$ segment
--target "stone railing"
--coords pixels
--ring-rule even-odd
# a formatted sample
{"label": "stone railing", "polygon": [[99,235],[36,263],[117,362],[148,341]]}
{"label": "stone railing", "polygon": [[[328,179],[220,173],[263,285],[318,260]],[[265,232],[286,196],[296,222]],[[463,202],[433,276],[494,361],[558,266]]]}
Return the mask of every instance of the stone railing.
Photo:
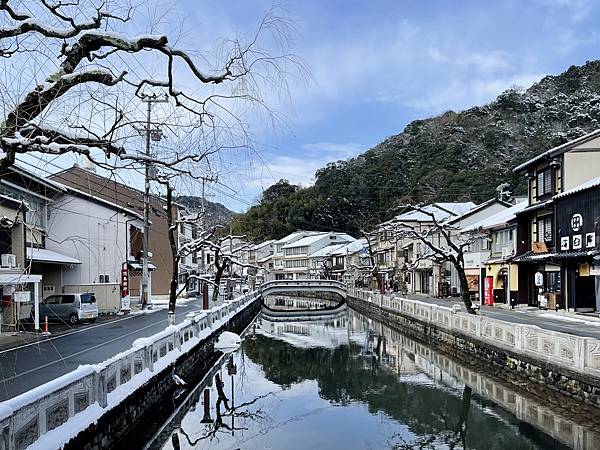
{"label": "stone railing", "polygon": [[265,296],[271,294],[290,292],[303,291],[331,292],[339,294],[345,298],[347,291],[346,283],[334,280],[300,279],[298,280],[274,280],[262,284],[259,289],[260,293]]}
{"label": "stone railing", "polygon": [[136,340],[131,348],[99,364],[81,366],[76,370],[0,404],[0,450],[18,450],[23,449],[35,442],[40,448],[53,448],[52,443],[45,447],[43,441],[45,434],[73,418],[83,423],[91,423],[155,375],[167,367],[180,356],[190,350],[258,298],[258,293],[253,292],[206,311],[189,314],[184,321],[150,337]]}
{"label": "stone railing", "polygon": [[458,332],[494,346],[534,357],[588,376],[600,377],[600,340],[589,337],[582,337],[570,334],[543,329],[537,326],[513,323],[479,315],[474,315],[458,311],[454,308],[374,292],[350,288],[348,295],[373,303],[383,309],[401,313],[451,332]]}

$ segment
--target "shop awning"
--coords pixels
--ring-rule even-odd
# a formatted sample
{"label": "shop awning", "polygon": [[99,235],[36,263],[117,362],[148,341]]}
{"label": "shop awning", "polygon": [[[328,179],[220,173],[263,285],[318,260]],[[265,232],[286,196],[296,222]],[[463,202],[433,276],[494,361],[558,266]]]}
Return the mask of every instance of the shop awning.
{"label": "shop awning", "polygon": [[591,258],[599,254],[600,254],[600,251],[596,250],[591,250],[587,251],[577,251],[561,252],[557,253],[553,252],[541,253],[536,253],[529,251],[513,258],[512,261],[517,262],[531,262],[535,263],[549,261],[555,261],[571,259],[584,259]]}
{"label": "shop awning", "polygon": [[75,258],[50,250],[46,249],[27,247],[27,258],[35,262],[45,263],[64,264],[81,264],[81,261]]}
{"label": "shop awning", "polygon": [[[129,269],[136,271],[138,270],[140,271],[143,269],[142,264],[143,263],[133,262],[129,262],[128,265]],[[156,266],[153,264],[149,262],[148,265],[149,270],[152,271],[156,269]]]}
{"label": "shop awning", "polygon": [[509,261],[513,259],[512,257],[507,257],[509,258],[492,258],[482,262],[482,265],[500,264],[504,264],[509,262]]}
{"label": "shop awning", "polygon": [[42,275],[32,274],[27,274],[23,272],[17,271],[2,271],[0,274],[0,285],[9,285],[31,283],[37,283],[41,282]]}

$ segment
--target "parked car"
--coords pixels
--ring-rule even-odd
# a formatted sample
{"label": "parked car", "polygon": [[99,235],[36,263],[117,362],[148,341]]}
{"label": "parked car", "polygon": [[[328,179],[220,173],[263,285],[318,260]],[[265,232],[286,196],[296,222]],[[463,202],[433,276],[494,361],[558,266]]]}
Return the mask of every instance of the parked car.
{"label": "parked car", "polygon": [[94,322],[98,317],[98,308],[96,299],[94,293],[86,293],[64,294],[50,295],[40,303],[39,308],[40,318],[47,316],[49,320],[65,320],[72,324],[76,324],[83,320],[87,320]]}

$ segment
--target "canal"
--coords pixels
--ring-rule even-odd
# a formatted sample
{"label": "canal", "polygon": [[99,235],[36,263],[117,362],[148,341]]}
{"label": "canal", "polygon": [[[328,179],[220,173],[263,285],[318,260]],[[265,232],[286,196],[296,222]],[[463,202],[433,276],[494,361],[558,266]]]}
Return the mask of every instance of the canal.
{"label": "canal", "polygon": [[169,420],[156,430],[146,447],[152,449],[425,449],[561,449],[566,448],[589,449],[599,448],[600,438],[593,430],[597,417],[573,417],[564,412],[549,410],[543,400],[526,395],[484,373],[472,369],[348,308],[332,315],[307,321],[272,321],[262,316],[249,328],[239,349],[230,355],[225,355],[207,376],[191,393]]}

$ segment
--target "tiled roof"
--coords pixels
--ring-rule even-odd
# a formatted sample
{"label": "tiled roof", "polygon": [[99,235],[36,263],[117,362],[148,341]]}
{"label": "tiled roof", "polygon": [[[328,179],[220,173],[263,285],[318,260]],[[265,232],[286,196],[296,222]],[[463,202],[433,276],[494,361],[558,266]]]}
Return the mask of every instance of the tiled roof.
{"label": "tiled roof", "polygon": [[526,252],[513,258],[512,261],[519,262],[541,262],[551,260],[560,260],[576,258],[583,258],[592,257],[600,254],[600,250],[584,250],[580,251],[554,252],[535,253],[531,251]]}
{"label": "tiled roof", "polygon": [[308,255],[310,258],[314,258],[330,256],[343,247],[347,244],[337,244],[335,245],[331,245],[327,246]]}
{"label": "tiled roof", "polygon": [[284,249],[287,248],[307,246],[324,238],[328,238],[330,236],[336,236],[336,239],[332,239],[332,243],[336,244],[339,243],[345,243],[354,241],[355,239],[348,235],[343,233],[321,233],[317,234],[304,237],[298,240],[283,246]]}
{"label": "tiled roof", "polygon": [[465,202],[449,203],[441,202],[432,204],[422,207],[423,211],[413,210],[397,215],[393,220],[403,222],[432,222],[431,213],[434,217],[438,221],[444,220],[450,217],[457,216],[464,214],[477,206],[472,202]]}
{"label": "tiled roof", "polygon": [[564,192],[558,194],[553,197],[554,199],[558,199],[572,195],[595,187],[600,186],[600,177],[597,177],[590,180],[575,187]]}
{"label": "tiled roof", "polygon": [[506,224],[515,219],[517,214],[527,207],[527,201],[524,201],[512,206],[511,207],[492,215],[463,229],[465,232],[478,230],[481,229],[489,229]]}

